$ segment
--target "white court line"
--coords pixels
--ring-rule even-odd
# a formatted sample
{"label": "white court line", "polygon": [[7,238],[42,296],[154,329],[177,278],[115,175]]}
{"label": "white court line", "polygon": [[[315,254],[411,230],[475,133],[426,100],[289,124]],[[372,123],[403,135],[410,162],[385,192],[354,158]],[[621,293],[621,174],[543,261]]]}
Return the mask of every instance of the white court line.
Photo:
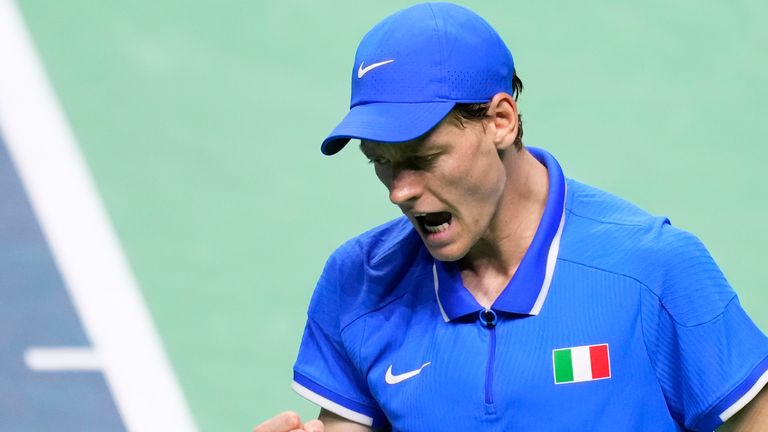
{"label": "white court line", "polygon": [[54,372],[67,371],[94,371],[102,369],[103,366],[97,353],[91,348],[60,347],[62,348],[31,348],[25,351],[24,358],[28,368],[32,370],[41,372],[46,371]]}
{"label": "white court line", "polygon": [[192,431],[196,429],[190,413],[137,286],[73,135],[59,106],[16,6],[12,0],[0,0],[0,128],[5,137],[9,151],[87,335],[99,355],[104,376],[127,428],[133,431]]}

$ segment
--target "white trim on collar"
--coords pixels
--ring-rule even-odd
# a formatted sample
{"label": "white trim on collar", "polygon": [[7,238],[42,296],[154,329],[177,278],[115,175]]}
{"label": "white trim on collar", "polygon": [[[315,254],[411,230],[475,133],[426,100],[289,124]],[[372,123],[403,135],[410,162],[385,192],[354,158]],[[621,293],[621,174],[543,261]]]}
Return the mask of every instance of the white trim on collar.
{"label": "white trim on collar", "polygon": [[545,275],[539,294],[530,312],[531,315],[538,315],[547,296],[551,283],[559,251],[560,242],[564,226],[565,220],[567,193],[567,180],[564,183],[564,196],[563,211],[558,229],[550,245],[548,253]]}
{"label": "white trim on collar", "polygon": [[433,269],[434,285],[435,294],[437,301],[438,307],[445,322],[449,322],[450,320],[445,311],[440,301],[439,292],[439,286],[438,275],[436,267],[436,263],[433,262],[432,271]]}

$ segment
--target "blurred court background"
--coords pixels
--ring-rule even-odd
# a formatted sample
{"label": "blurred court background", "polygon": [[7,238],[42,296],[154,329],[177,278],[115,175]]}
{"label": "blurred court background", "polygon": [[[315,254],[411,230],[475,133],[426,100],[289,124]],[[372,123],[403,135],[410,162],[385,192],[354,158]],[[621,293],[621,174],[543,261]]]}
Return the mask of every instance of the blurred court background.
{"label": "blurred court background", "polygon": [[[21,0],[17,3],[127,257],[199,430],[244,431],[276,412],[292,408],[311,418],[318,410],[290,391],[289,385],[310,295],[328,254],[345,239],[398,215],[355,144],[331,159],[320,154],[319,144],[347,110],[354,49],[364,33],[381,18],[415,2],[358,0],[308,1],[215,1],[141,0],[114,2]],[[768,50],[768,3],[752,0],[724,2],[683,0],[558,2],[463,0],[496,27],[512,51],[525,88],[519,100],[525,128],[525,143],[546,148],[558,158],[566,175],[620,195],[698,235],[707,245],[758,325],[768,331],[768,300],[765,250],[768,185],[763,168],[768,161]]]}

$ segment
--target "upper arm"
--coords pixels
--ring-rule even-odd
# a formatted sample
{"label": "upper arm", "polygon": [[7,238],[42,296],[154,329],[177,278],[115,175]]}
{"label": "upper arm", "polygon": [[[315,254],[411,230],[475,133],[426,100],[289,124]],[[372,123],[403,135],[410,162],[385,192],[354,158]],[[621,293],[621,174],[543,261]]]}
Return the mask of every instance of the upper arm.
{"label": "upper arm", "polygon": [[742,399],[754,388],[760,389],[761,378],[768,370],[768,339],[743,310],[735,294],[703,244],[689,233],[664,225],[655,244],[664,245],[653,249],[653,262],[657,269],[647,275],[648,289],[643,291],[642,327],[648,353],[671,414],[675,420],[692,430],[711,430],[717,427],[735,411],[739,409]]}
{"label": "upper arm", "polygon": [[386,423],[386,418],[371,394],[364,373],[360,367],[358,355],[364,334],[364,326],[345,325],[343,321],[350,305],[356,303],[354,290],[359,290],[360,266],[351,265],[357,250],[346,247],[334,253],[329,259],[318,282],[309,307],[305,328],[294,369],[293,389],[302,396],[322,407],[357,422],[377,427]]}
{"label": "upper arm", "polygon": [[718,431],[725,432],[740,432],[761,431],[768,430],[768,385],[759,392],[757,396],[719,428]]}
{"label": "upper arm", "polygon": [[330,411],[321,408],[319,419],[324,423],[324,432],[370,432],[374,430],[369,427],[352,421],[337,415]]}

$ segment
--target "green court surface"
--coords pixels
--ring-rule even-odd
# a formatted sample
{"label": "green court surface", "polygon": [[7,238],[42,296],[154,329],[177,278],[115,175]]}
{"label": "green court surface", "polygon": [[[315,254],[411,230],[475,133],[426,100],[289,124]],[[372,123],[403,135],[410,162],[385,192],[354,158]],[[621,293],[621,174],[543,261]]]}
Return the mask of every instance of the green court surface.
{"label": "green court surface", "polygon": [[[331,159],[319,153],[320,142],[347,110],[354,48],[366,30],[383,17],[413,1],[215,1],[50,2],[27,0],[18,3],[121,241],[199,428],[206,431],[248,430],[272,413],[292,408],[310,417],[318,410],[288,388],[310,296],[328,253],[349,237],[399,214],[354,145]],[[511,48],[526,89],[519,100],[525,127],[525,143],[546,148],[558,158],[566,175],[622,196],[698,235],[716,258],[750,314],[763,330],[768,330],[768,304],[764,220],[768,211],[768,182],[762,169],[768,161],[767,3],[758,1],[702,2],[687,0],[620,2],[602,0],[593,2],[463,1],[490,21]]]}

